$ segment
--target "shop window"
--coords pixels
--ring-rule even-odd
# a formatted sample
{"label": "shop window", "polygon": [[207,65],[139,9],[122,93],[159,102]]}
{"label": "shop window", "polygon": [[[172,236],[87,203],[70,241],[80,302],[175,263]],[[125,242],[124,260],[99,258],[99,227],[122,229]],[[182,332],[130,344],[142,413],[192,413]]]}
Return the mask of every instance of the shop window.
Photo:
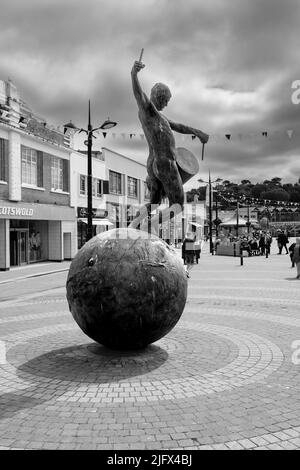
{"label": "shop window", "polygon": [[127,188],[128,196],[133,198],[137,198],[138,196],[138,188],[137,190],[138,185],[138,181],[136,178],[130,177],[128,175],[127,182]]}
{"label": "shop window", "polygon": [[110,193],[117,194],[122,194],[122,183],[121,174],[113,171],[109,171],[109,187]]}

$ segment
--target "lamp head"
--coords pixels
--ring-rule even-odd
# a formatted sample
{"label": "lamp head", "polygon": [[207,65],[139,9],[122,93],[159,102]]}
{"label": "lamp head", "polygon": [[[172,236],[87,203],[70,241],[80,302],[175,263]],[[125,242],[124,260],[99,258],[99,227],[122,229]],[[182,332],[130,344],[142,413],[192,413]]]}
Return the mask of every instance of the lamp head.
{"label": "lamp head", "polygon": [[115,122],[111,121],[108,117],[100,127],[100,129],[109,129],[115,127],[117,124],[117,122]]}
{"label": "lamp head", "polygon": [[77,128],[72,122],[71,120],[70,122],[66,124],[63,126],[65,130],[66,129],[72,129],[77,130]]}

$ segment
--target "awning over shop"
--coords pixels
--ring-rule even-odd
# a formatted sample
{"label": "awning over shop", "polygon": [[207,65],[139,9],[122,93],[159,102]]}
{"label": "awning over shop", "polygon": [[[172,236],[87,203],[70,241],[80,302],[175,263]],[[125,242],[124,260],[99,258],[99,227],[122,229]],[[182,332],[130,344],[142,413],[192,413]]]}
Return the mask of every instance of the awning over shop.
{"label": "awning over shop", "polygon": [[238,225],[238,226],[242,227],[247,225],[247,221],[245,219],[241,218],[237,221],[237,218],[233,218],[229,220],[221,223],[220,225],[221,227],[232,226],[236,226],[238,221]]}
{"label": "awning over shop", "polygon": [[196,222],[189,222],[190,224],[194,226],[200,228],[204,226]]}
{"label": "awning over shop", "polygon": [[[109,219],[93,219],[92,222],[93,225],[102,226],[111,226],[114,224],[108,220]],[[85,218],[79,218],[78,221],[80,221],[86,224],[87,224],[87,219]]]}

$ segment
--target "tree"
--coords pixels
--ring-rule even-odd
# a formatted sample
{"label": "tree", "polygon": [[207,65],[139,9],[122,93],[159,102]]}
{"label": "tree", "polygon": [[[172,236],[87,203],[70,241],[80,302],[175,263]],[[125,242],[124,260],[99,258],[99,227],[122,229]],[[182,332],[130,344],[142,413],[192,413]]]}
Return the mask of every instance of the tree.
{"label": "tree", "polygon": [[281,184],[282,178],[277,177],[273,177],[271,180],[271,184],[272,183],[276,186],[281,186]]}
{"label": "tree", "polygon": [[241,183],[243,185],[251,185],[251,181],[246,179],[244,180],[242,180]]}
{"label": "tree", "polygon": [[260,184],[258,183],[253,186],[250,191],[250,196],[256,198],[260,198],[262,192],[267,191],[267,185],[265,184]]}
{"label": "tree", "polygon": [[289,201],[289,194],[288,192],[283,190],[284,189],[274,189],[272,190],[266,191],[262,193],[261,194],[261,198],[264,199],[272,200],[277,201]]}

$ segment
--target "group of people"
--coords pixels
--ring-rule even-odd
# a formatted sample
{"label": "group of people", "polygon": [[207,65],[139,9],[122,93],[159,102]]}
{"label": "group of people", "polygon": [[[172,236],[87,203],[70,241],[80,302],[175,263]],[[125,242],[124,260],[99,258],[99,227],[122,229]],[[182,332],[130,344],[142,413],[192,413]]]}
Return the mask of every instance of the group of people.
{"label": "group of people", "polygon": [[[241,252],[246,251],[249,256],[258,255],[269,255],[272,242],[272,236],[270,232],[266,231],[258,231],[260,232],[255,232],[250,235],[232,236],[234,235],[229,234],[225,241],[227,240],[232,243],[235,242],[239,242],[240,246]],[[216,246],[222,242],[221,238],[218,238],[215,243]]]}
{"label": "group of people", "polygon": [[[271,246],[273,239],[272,234],[268,231],[257,231],[248,236],[244,235],[239,237],[232,236],[227,239],[231,242],[240,242],[240,247],[242,251],[247,251],[249,256],[258,255],[264,255],[268,256],[270,254]],[[290,258],[292,263],[292,267],[296,267],[297,271],[296,279],[300,279],[300,238],[296,238],[295,242],[288,246],[289,240],[289,233],[279,230],[276,237],[278,249],[278,255],[282,255],[282,250],[285,249],[285,254],[290,254]],[[193,232],[188,232],[184,240],[182,246],[182,256],[187,272],[187,277],[190,277],[190,270],[196,262],[197,264],[200,257],[201,249],[201,242],[196,240],[196,236]],[[215,243],[215,247],[224,240],[219,239],[218,238]]]}

